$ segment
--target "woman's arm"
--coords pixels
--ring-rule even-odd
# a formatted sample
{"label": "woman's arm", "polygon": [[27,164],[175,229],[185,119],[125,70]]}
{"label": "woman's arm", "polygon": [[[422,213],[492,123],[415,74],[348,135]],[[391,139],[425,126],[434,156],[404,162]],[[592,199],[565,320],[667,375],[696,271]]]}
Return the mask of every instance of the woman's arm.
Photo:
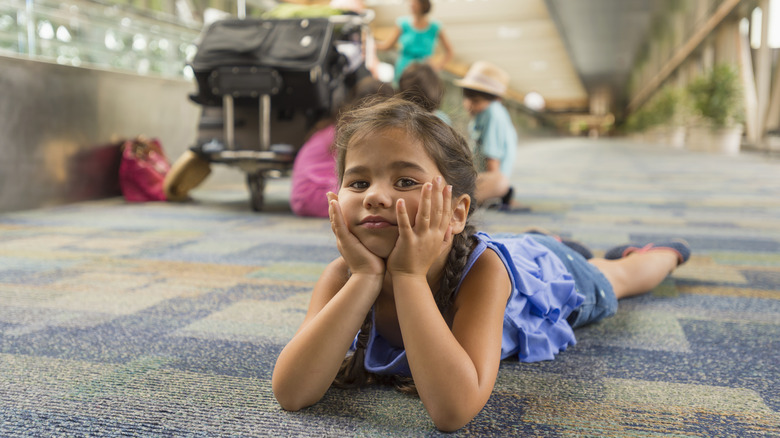
{"label": "woman's arm", "polygon": [[381,40],[383,41],[376,40],[376,51],[384,51],[392,49],[397,43],[400,37],[401,33],[401,29],[399,26],[395,26],[390,36],[387,40]]}
{"label": "woman's arm", "polygon": [[300,328],[278,357],[272,377],[273,392],[282,407],[288,410],[297,410],[316,403],[330,387],[353,340],[381,289],[385,272],[384,261],[369,252],[347,228],[335,195],[331,193],[329,197],[329,212],[332,227],[342,256],[327,267],[315,286],[306,316]]}
{"label": "woman's arm", "polygon": [[478,260],[461,286],[454,308],[454,317],[451,330],[439,312],[424,278],[400,277],[393,276],[396,306],[409,364],[419,395],[437,428],[447,431],[455,430],[465,425],[482,410],[492,392],[499,367],[504,313],[510,289],[510,281],[504,265],[494,252],[486,251]]}
{"label": "woman's arm", "polygon": [[443,57],[433,66],[435,70],[439,71],[446,67],[447,64],[452,60],[453,56],[453,50],[448,38],[446,36],[443,29],[439,29],[438,35],[440,43],[442,47],[443,53]]}

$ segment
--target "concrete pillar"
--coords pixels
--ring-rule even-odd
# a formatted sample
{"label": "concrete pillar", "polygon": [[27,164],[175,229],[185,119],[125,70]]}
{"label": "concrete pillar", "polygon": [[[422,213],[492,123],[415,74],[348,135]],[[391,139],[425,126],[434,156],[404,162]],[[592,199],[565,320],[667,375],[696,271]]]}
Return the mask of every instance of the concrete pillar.
{"label": "concrete pillar", "polygon": [[715,44],[716,48],[714,65],[727,64],[737,65],[739,58],[739,18],[729,18],[722,23],[718,28],[715,35]]}
{"label": "concrete pillar", "polygon": [[739,68],[743,89],[743,102],[745,110],[745,130],[748,142],[755,145],[759,134],[758,122],[758,113],[757,98],[755,76],[753,67],[752,56],[749,33],[739,33]]}
{"label": "concrete pillar", "polygon": [[777,130],[780,126],[780,67],[777,67],[773,81],[772,87],[772,94],[770,100],[766,124],[765,125],[767,131]]}
{"label": "concrete pillar", "polygon": [[769,22],[769,15],[770,0],[761,0],[760,5],[762,12],[761,37],[761,45],[757,52],[756,69],[757,120],[756,144],[759,148],[763,148],[766,134],[766,123],[769,104],[771,73],[771,52],[768,44]]}
{"label": "concrete pillar", "polygon": [[601,87],[595,90],[591,94],[589,104],[591,114],[599,116],[603,116],[607,114],[611,111],[612,93],[608,87]]}
{"label": "concrete pillar", "polygon": [[715,62],[715,49],[714,45],[711,40],[707,40],[704,44],[701,55],[701,71],[704,72],[708,71],[714,68]]}

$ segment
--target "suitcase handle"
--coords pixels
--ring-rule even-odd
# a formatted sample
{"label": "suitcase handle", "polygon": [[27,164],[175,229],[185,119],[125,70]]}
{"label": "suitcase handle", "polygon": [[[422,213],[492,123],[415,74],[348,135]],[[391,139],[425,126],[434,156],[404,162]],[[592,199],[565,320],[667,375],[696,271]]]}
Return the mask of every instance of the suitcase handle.
{"label": "suitcase handle", "polygon": [[234,66],[232,67],[221,67],[214,70],[209,77],[209,85],[213,94],[217,96],[224,96],[229,95],[235,98],[240,97],[257,97],[263,95],[277,95],[282,88],[283,82],[281,75],[274,69],[249,66]]}

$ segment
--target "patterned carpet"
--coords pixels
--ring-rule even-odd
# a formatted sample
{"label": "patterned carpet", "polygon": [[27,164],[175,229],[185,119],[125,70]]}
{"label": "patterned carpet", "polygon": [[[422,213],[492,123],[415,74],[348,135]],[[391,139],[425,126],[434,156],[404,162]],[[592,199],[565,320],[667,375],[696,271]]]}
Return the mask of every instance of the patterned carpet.
{"label": "patterned carpet", "polygon": [[[388,389],[330,390],[322,402],[297,414],[282,411],[271,396],[270,377],[276,356],[302,320],[311,288],[326,263],[337,255],[327,220],[292,217],[286,202],[289,179],[269,183],[267,212],[251,213],[243,185],[206,185],[194,193],[190,204],[128,204],[117,198],[0,215],[0,436],[439,436],[418,400]],[[737,157],[716,156],[626,142],[574,139],[531,142],[520,149],[515,183],[516,199],[531,212],[481,211],[475,219],[482,229],[492,232],[516,232],[537,225],[587,243],[598,254],[618,243],[684,236],[695,250],[691,261],[649,294],[623,301],[616,317],[577,331],[578,344],[551,361],[534,364],[503,362],[494,393],[485,408],[469,425],[451,436],[780,436],[780,158],[746,152]]]}

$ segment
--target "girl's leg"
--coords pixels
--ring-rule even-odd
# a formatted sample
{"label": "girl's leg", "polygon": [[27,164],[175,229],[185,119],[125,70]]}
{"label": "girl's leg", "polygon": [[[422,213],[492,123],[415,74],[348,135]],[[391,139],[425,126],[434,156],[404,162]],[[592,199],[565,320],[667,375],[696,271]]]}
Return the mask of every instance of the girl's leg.
{"label": "girl's leg", "polygon": [[652,251],[632,253],[625,257],[615,260],[609,260],[601,258],[593,258],[588,261],[598,268],[612,285],[616,296],[619,299],[648,292],[659,284],[679,265],[678,253],[673,250],[664,250],[657,248]]}

